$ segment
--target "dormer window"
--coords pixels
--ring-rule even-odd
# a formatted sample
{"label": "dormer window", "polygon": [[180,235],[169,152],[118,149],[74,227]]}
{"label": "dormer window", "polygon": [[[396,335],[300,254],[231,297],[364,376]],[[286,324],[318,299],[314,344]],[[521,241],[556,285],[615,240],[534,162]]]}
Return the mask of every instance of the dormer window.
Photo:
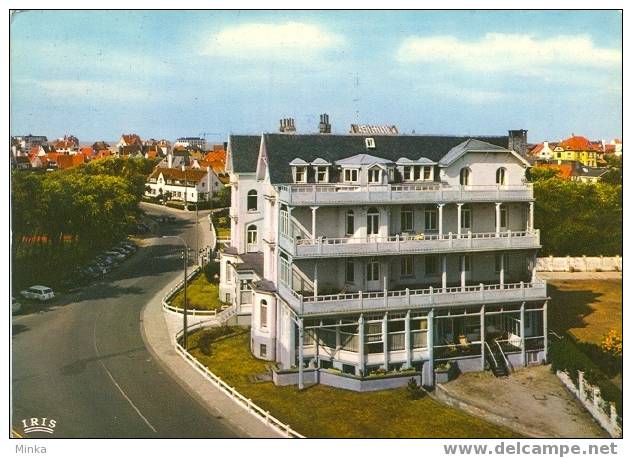
{"label": "dormer window", "polygon": [[358,169],[344,169],[343,177],[345,182],[352,183],[358,182]]}
{"label": "dormer window", "polygon": [[374,138],[365,138],[365,142],[366,148],[373,149],[375,148],[375,142]]}
{"label": "dormer window", "polygon": [[316,181],[320,183],[325,183],[329,181],[329,167],[325,166],[316,166],[315,169]]}
{"label": "dormer window", "polygon": [[295,167],[295,182],[298,183],[305,183],[307,180],[307,167],[303,166],[299,166]]}
{"label": "dormer window", "polygon": [[378,167],[374,167],[368,170],[368,182],[372,184],[377,184],[381,183],[381,169]]}

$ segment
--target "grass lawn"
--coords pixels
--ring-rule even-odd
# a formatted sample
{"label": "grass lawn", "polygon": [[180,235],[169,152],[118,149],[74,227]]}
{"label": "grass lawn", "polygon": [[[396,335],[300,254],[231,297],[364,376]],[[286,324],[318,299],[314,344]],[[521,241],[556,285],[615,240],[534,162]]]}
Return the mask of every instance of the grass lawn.
{"label": "grass lawn", "polygon": [[568,331],[580,341],[599,345],[604,334],[613,328],[622,333],[622,279],[616,280],[547,280],[548,292],[551,297],[549,312],[550,327],[558,332]]}
{"label": "grass lawn", "polygon": [[[207,279],[203,272],[191,281],[188,282],[187,293],[188,308],[199,310],[219,310],[223,304],[219,299],[218,284],[210,283]],[[181,290],[177,295],[172,298],[171,305],[182,308],[184,304],[184,290]]]}
{"label": "grass lawn", "polygon": [[516,433],[443,405],[428,397],[413,401],[409,397],[405,388],[378,392],[360,393],[319,385],[312,386],[302,391],[293,386],[277,387],[271,382],[251,382],[249,376],[266,372],[266,362],[255,359],[249,351],[250,331],[237,328],[240,334],[210,343],[206,330],[190,335],[189,345],[191,353],[225,381],[273,415],[307,437],[356,438],[376,437],[385,438],[406,438],[410,437],[429,438],[478,438],[517,437]]}
{"label": "grass lawn", "polygon": [[622,280],[617,278],[612,280],[547,280],[548,293],[551,297],[549,312],[550,328],[561,334],[567,332],[574,337],[578,345],[567,347],[579,349],[607,374],[610,381],[621,390],[622,386],[622,373],[618,368],[611,369],[605,364],[607,360],[599,350],[602,338],[611,329],[616,329],[622,336]]}

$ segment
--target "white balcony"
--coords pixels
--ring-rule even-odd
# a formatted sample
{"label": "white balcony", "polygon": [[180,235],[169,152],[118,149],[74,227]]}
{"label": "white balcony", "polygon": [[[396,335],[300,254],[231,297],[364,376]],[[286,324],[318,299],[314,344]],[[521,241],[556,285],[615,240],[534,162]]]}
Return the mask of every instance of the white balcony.
{"label": "white balcony", "polygon": [[284,285],[280,284],[278,290],[282,298],[298,313],[303,316],[308,315],[335,314],[354,312],[394,310],[403,310],[411,308],[416,308],[450,306],[463,306],[477,304],[485,304],[540,300],[546,300],[546,282],[537,278],[532,282],[527,282],[500,284],[482,284],[471,286],[458,287],[413,289],[347,293],[332,295],[310,296],[303,296]]}
{"label": "white balcony", "polygon": [[508,231],[497,233],[478,233],[456,234],[450,233],[441,235],[435,234],[399,235],[384,237],[372,236],[368,237],[328,238],[322,237],[315,239],[298,238],[294,240],[286,236],[281,236],[281,247],[296,258],[373,255],[386,254],[397,254],[436,253],[452,251],[458,252],[517,249],[536,249],[540,247],[540,234],[538,229],[533,231]]}
{"label": "white balcony", "polygon": [[426,183],[424,184],[399,184],[354,186],[335,184],[329,184],[283,185],[279,186],[279,200],[291,206],[306,205],[331,205],[364,203],[379,204],[395,203],[400,204],[413,203],[451,203],[533,201],[533,189],[532,184],[498,186],[494,185],[468,186],[451,186],[440,183]]}

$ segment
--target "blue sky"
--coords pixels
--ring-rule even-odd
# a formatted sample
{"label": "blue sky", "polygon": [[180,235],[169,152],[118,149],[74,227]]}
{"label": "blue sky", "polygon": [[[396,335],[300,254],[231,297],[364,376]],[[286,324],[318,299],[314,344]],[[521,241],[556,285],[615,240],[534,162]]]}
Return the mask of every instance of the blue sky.
{"label": "blue sky", "polygon": [[382,12],[131,11],[32,11],[19,13],[11,24],[11,135],[42,134],[54,139],[70,132],[84,141],[117,139],[121,133],[136,132],[144,138],[173,138],[209,132],[208,141],[223,141],[229,133],[258,133],[277,130],[280,117],[295,117],[298,131],[305,133],[316,131],[320,112],[329,112],[334,132],[345,133],[351,123],[396,124],[402,133],[478,134],[503,134],[509,129],[528,128],[530,141],[558,140],[576,133],[595,139],[610,139],[622,136],[621,17],[619,12],[562,11],[522,12],[444,11]]}

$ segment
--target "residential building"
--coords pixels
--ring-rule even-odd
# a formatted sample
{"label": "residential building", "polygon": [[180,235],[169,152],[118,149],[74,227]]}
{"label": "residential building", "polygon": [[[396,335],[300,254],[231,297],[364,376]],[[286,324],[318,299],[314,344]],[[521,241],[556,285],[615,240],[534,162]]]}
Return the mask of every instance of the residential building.
{"label": "residential building", "polygon": [[553,159],[554,155],[554,149],[557,145],[557,143],[549,143],[548,141],[544,141],[544,142],[537,144],[534,148],[530,150],[529,155],[535,160],[549,160]]}
{"label": "residential building", "polygon": [[189,202],[199,202],[211,200],[214,193],[223,185],[217,176],[210,167],[203,169],[179,168],[166,168],[158,166],[148,178],[146,195],[152,197],[158,197],[162,196],[172,200],[179,200]]}
{"label": "residential building", "polygon": [[27,151],[31,150],[34,146],[45,145],[49,142],[46,136],[40,136],[28,134],[24,136],[16,136],[11,138],[15,140],[19,148],[23,151]]}
{"label": "residential building", "polygon": [[202,151],[206,150],[206,139],[199,137],[179,137],[174,144],[174,148],[180,146],[178,147],[191,148],[198,149]]}
{"label": "residential building", "polygon": [[282,120],[281,127],[290,131],[259,136],[230,136],[228,145],[226,169],[231,179],[231,243],[220,255],[220,298],[232,304],[238,322],[251,324],[251,351],[255,357],[275,362],[286,374],[283,383],[298,383],[300,388],[308,380],[335,384],[336,372],[360,379],[376,371],[418,370],[425,386],[434,384],[434,366],[451,360],[462,372],[506,365],[521,366],[545,361],[547,345],[546,284],[536,276],[536,252],[540,248],[539,233],[533,224],[534,202],[532,185],[525,180],[526,160],[510,148],[513,135],[526,136],[526,130],[511,131],[509,136],[479,137],[374,135],[295,134],[293,121]]}
{"label": "residential building", "polygon": [[585,137],[574,135],[562,141],[554,148],[552,159],[560,161],[578,161],[584,165],[590,167],[596,167],[599,154],[599,149],[589,140]]}

